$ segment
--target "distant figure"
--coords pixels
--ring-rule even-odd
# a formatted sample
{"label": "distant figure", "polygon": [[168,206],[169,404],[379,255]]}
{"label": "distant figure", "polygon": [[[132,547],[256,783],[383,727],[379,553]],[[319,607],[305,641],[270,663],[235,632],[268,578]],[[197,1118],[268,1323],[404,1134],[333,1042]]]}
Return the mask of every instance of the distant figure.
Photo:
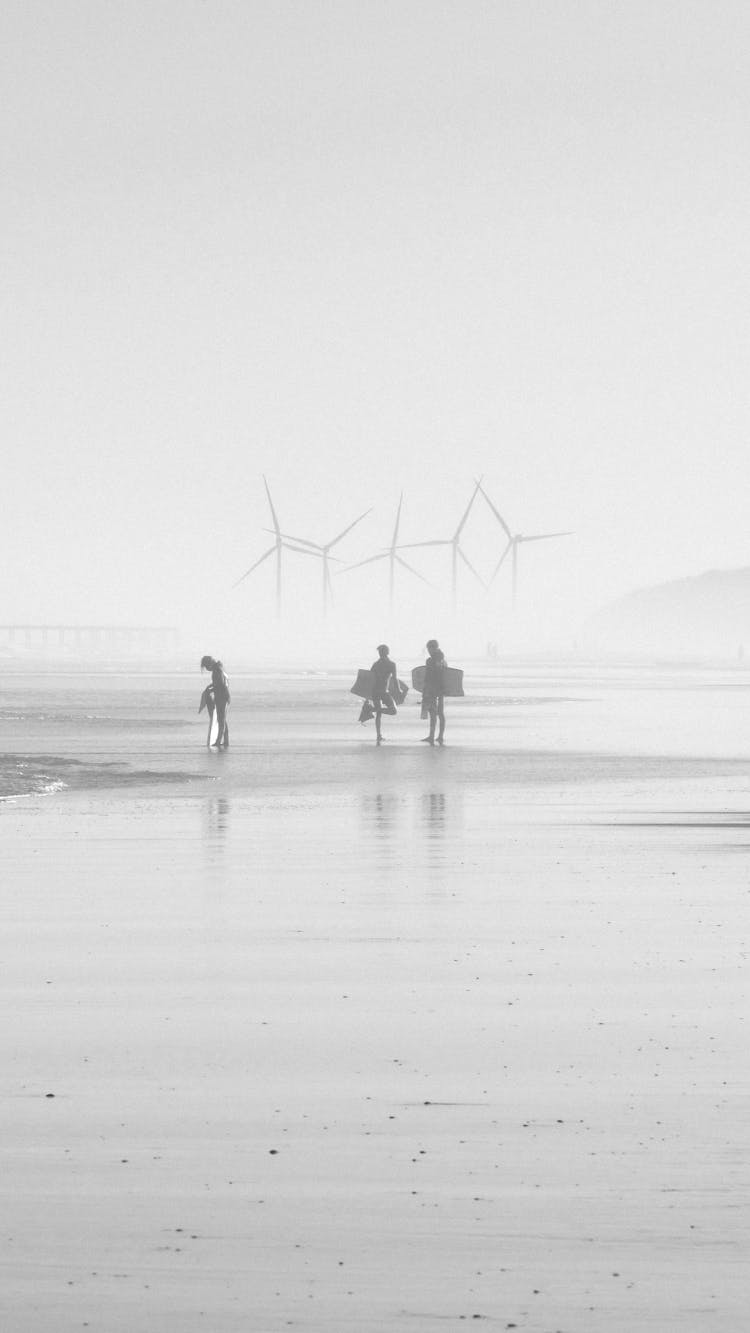
{"label": "distant figure", "polygon": [[384,711],[390,715],[395,715],[397,711],[393,696],[389,688],[392,680],[394,690],[398,691],[398,679],[396,666],[389,656],[389,647],[385,643],[377,646],[378,658],[371,667],[373,682],[372,702],[374,711],[376,727],[376,744],[382,744],[381,718]]}
{"label": "distant figure", "polygon": [[436,640],[432,639],[426,643],[428,654],[425,666],[425,676],[422,700],[422,718],[429,717],[430,724],[429,735],[423,738],[424,742],[434,745],[436,726],[439,721],[437,740],[439,745],[444,745],[445,720],[444,705],[444,681],[443,672],[446,665],[446,659]]}
{"label": "distant figure", "polygon": [[222,663],[208,655],[204,655],[201,660],[201,670],[207,670],[211,672],[211,684],[204,693],[210,717],[211,709],[208,701],[211,696],[216,711],[218,728],[217,740],[213,743],[213,748],[228,748],[229,742],[229,734],[227,720],[227,711],[231,698],[227,680]]}

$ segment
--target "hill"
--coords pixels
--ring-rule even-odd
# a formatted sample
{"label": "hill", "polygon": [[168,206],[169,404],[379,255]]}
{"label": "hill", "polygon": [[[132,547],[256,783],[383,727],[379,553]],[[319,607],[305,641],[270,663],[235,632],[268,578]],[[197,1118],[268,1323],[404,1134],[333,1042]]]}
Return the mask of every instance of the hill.
{"label": "hill", "polygon": [[619,651],[669,653],[731,657],[750,651],[750,566],[741,569],[705,572],[699,575],[633,591],[605,607],[586,622],[581,637],[586,646],[603,651]]}

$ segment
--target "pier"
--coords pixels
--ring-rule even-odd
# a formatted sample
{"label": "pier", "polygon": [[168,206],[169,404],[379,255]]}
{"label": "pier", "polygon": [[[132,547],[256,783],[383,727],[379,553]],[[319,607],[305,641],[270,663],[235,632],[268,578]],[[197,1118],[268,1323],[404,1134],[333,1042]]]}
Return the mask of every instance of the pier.
{"label": "pier", "polygon": [[30,624],[16,623],[0,625],[0,649],[20,647],[28,651],[58,649],[89,651],[130,652],[138,651],[159,652],[172,652],[179,646],[180,636],[177,628],[166,626],[131,626],[100,624]]}

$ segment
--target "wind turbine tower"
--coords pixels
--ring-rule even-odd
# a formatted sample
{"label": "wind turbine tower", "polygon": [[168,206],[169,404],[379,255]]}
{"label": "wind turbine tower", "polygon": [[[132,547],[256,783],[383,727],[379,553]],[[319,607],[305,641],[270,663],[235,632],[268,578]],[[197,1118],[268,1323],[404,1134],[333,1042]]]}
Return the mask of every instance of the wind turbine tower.
{"label": "wind turbine tower", "polygon": [[398,540],[403,499],[403,493],[400,494],[392,540],[389,548],[348,567],[339,573],[347,573],[353,570],[378,561],[386,559],[389,561],[389,608],[392,613],[395,590],[395,566],[398,564],[425,583],[429,583],[420,573],[398,554]]}
{"label": "wind turbine tower", "polygon": [[323,544],[317,543],[307,539],[281,534],[282,541],[294,543],[292,549],[304,554],[320,558],[322,562],[322,594],[323,616],[327,615],[329,600],[333,600],[333,591],[330,574],[329,562],[337,558],[330,555],[331,550],[358,524],[372,511],[368,509],[328,542]]}
{"label": "wind turbine tower", "polygon": [[529,535],[512,532],[509,526],[487,494],[482,485],[481,480],[477,484],[486,502],[506,535],[507,543],[499,559],[490,579],[490,586],[493,584],[508,555],[511,554],[512,602],[514,610],[517,602],[518,568],[518,552],[521,545],[528,543],[559,538],[572,535],[571,531],[560,531]]}
{"label": "wind turbine tower", "polygon": [[481,488],[481,479],[475,483],[474,491],[454,533],[451,537],[406,544],[398,549],[415,549],[419,547],[438,546],[449,546],[451,550],[451,593],[453,610],[456,611],[458,563],[459,559],[463,562],[480,584],[484,587],[484,582],[460,546],[460,538],[478,493]]}
{"label": "wind turbine tower", "polygon": [[305,554],[308,552],[302,550],[283,537],[266,478],[264,474],[263,480],[273,523],[272,531],[275,538],[273,545],[258,558],[251,566],[231,587],[235,588],[266,560],[275,553],[276,557],[276,613],[278,618],[281,614],[282,596],[282,552],[284,548]]}

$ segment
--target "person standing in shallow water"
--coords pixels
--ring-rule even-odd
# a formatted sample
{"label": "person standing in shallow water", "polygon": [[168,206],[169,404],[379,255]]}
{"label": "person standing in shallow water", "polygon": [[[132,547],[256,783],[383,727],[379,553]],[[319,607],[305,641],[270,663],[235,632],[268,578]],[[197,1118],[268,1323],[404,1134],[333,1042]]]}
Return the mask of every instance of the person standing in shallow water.
{"label": "person standing in shallow water", "polygon": [[226,675],[221,662],[208,655],[204,655],[201,660],[201,670],[207,670],[211,672],[211,689],[216,710],[218,729],[217,739],[213,744],[213,748],[228,748],[229,742],[229,734],[227,720],[227,711],[231,698]]}
{"label": "person standing in shallow water", "polygon": [[437,741],[441,747],[444,743],[445,722],[444,703],[444,669],[447,661],[436,639],[430,639],[426,645],[428,655],[425,666],[425,676],[422,700],[422,717],[429,717],[430,726],[428,736],[422,738],[424,742],[434,745],[438,728]]}
{"label": "person standing in shallow water", "polygon": [[373,664],[371,668],[373,679],[373,690],[372,699],[375,717],[376,729],[376,744],[380,745],[382,741],[381,718],[384,711],[390,715],[395,715],[397,711],[389,686],[392,678],[396,689],[398,682],[396,665],[390,660],[388,645],[382,644],[377,647],[378,658]]}

